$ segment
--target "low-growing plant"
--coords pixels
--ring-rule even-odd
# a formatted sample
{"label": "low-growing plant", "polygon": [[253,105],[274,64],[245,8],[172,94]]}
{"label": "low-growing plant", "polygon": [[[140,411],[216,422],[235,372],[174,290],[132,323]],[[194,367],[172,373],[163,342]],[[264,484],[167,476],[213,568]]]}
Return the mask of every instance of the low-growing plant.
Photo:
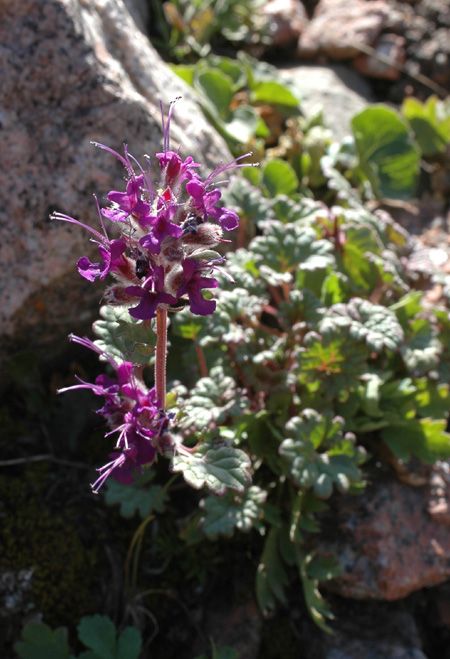
{"label": "low-growing plant", "polygon": [[344,205],[327,208],[323,204],[267,192],[265,198],[244,179],[235,179],[227,193],[241,215],[241,226],[251,225],[250,234],[256,234],[247,247],[229,255],[229,269],[234,281],[225,283],[218,297],[218,313],[208,318],[193,318],[181,311],[174,320],[175,333],[192,341],[209,373],[184,395],[180,425],[189,441],[218,430],[251,456],[254,472],[253,485],[245,493],[203,498],[196,520],[208,538],[253,529],[265,538],[257,578],[257,596],[263,611],[286,599],[289,567],[295,566],[303,583],[305,598],[315,621],[324,626],[330,613],[317,589],[318,582],[336,574],[332,557],[314,555],[312,535],[319,530],[319,518],[333,492],[359,492],[364,486],[364,464],[370,452],[379,458],[389,454],[391,462],[399,468],[413,456],[428,464],[450,455],[450,435],[446,432],[449,406],[450,331],[449,298],[442,297],[440,306],[427,305],[424,289],[432,274],[419,283],[408,264],[416,246],[407,233],[386,215]]}
{"label": "low-growing plant", "polygon": [[140,632],[134,627],[126,627],[123,631],[119,632],[109,617],[100,615],[82,617],[77,629],[79,641],[88,649],[77,655],[73,654],[69,645],[67,629],[63,627],[54,629],[41,622],[30,622],[22,629],[22,637],[14,646],[19,659],[81,659],[138,659],[142,646],[142,640]]}
{"label": "low-growing plant", "polygon": [[[324,119],[320,111],[308,118],[302,115],[302,94],[287,71],[282,74],[273,66],[240,52],[236,59],[210,55],[193,64],[173,65],[173,70],[197,91],[204,113],[226,140],[231,150],[237,154],[243,148],[251,148],[263,166],[279,171],[278,181],[284,180],[286,194],[299,190],[306,196],[322,199],[330,205],[342,198],[347,204],[354,196],[357,204],[364,200],[387,199],[403,200],[412,198],[424,184],[420,176],[426,173],[430,180],[428,186],[436,197],[449,197],[445,176],[448,166],[448,152],[450,141],[450,105],[432,96],[424,103],[412,98],[405,99],[400,112],[383,104],[369,106],[353,117],[351,124],[352,133],[340,143],[333,139],[333,132],[324,125]],[[254,185],[265,184],[263,175],[256,170],[248,170],[244,173]],[[283,161],[283,171],[273,161]]]}
{"label": "low-growing plant", "polygon": [[195,0],[191,2],[184,0],[168,0],[161,5],[157,2],[152,2],[153,14],[157,17],[156,24],[152,26],[156,43],[173,61],[183,61],[208,55],[212,48],[226,45],[255,47],[264,44],[271,44],[269,22],[260,11],[262,4],[261,0]]}
{"label": "low-growing plant", "polygon": [[[291,571],[297,572],[311,617],[326,631],[332,614],[319,589],[320,583],[336,576],[339,570],[335,557],[316,553],[314,536],[320,529],[320,517],[334,493],[359,493],[365,486],[364,465],[370,455],[389,460],[400,472],[411,456],[429,464],[450,454],[450,435],[446,432],[449,403],[450,342],[449,289],[444,287],[438,306],[427,304],[426,289],[436,275],[423,269],[419,278],[411,265],[416,247],[411,237],[384,212],[372,213],[362,203],[367,181],[375,193],[403,196],[402,184],[411,194],[417,149],[404,125],[383,108],[375,108],[394,129],[381,134],[382,148],[375,147],[379,139],[362,113],[353,121],[357,149],[334,148],[322,136],[300,159],[267,158],[259,170],[244,170],[248,177],[235,177],[225,193],[225,206],[219,206],[220,192],[212,187],[217,176],[241,166],[239,160],[219,167],[203,181],[197,174],[197,164],[169,150],[169,117],[164,130],[164,151],[157,155],[162,176],[158,185],[125,150],[123,155],[113,152],[127,169],[127,192],[109,192],[110,207],[99,210],[102,234],[65,215],[55,214],[55,218],[87,227],[97,243],[102,258],[98,264],[83,256],[78,263],[80,274],[91,281],[111,273],[117,282],[107,290],[100,320],[94,325],[97,341],[73,337],[108,362],[114,376],[99,376],[94,384],[81,382],[73,388],[86,388],[106,399],[100,411],[117,437],[116,447],[93,487],[97,492],[109,475],[119,481],[107,487],[107,503],[119,503],[123,516],[142,515],[145,524],[164,509],[171,488],[153,482],[152,466],[159,457],[170,457],[172,473],[180,473],[192,488],[209,490],[188,523],[207,539],[253,531],[261,538],[261,554],[256,576],[256,596],[263,612],[287,601]],[[183,342],[183,352],[190,367],[166,395],[165,366],[168,309],[173,311],[173,335]],[[203,64],[193,75],[212,101],[222,82]],[[216,251],[224,231],[236,229],[239,249],[226,257]],[[329,206],[305,193],[305,173],[328,191]],[[223,96],[222,126],[236,121],[231,105],[236,88]],[[121,237],[110,241],[103,227],[103,217],[120,227]],[[154,352],[155,388],[147,387],[144,369]],[[274,81],[251,81],[253,92],[272,94]],[[222,58],[231,81],[239,72]],[[297,97],[293,97],[286,105],[297,112]],[[217,288],[215,300],[203,290]],[[342,173],[351,162],[351,177]],[[402,143],[400,156],[392,144]]]}

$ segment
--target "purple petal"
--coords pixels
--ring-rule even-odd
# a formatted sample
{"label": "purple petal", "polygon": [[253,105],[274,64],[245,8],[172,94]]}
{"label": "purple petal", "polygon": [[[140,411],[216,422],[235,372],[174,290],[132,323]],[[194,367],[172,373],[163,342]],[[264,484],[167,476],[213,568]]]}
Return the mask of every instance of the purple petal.
{"label": "purple petal", "polygon": [[221,212],[217,220],[223,229],[229,231],[236,229],[239,225],[239,216],[233,210],[223,207],[218,210]]}
{"label": "purple petal", "polygon": [[190,309],[193,314],[200,315],[208,315],[214,313],[216,306],[216,300],[207,300],[201,295],[200,289],[196,291],[190,292],[189,296],[190,304]]}

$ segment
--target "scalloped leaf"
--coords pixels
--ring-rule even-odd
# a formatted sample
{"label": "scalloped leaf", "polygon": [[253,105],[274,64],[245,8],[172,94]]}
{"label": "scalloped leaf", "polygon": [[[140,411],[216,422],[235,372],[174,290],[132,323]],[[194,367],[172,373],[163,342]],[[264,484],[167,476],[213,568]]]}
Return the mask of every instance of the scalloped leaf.
{"label": "scalloped leaf", "polygon": [[187,483],[195,489],[206,487],[215,494],[222,495],[228,488],[242,493],[251,483],[251,461],[245,452],[231,446],[222,446],[217,448],[209,448],[190,453],[184,451],[175,455],[172,462],[172,471],[182,474]]}
{"label": "scalloped leaf", "polygon": [[344,420],[338,416],[332,419],[328,416],[320,414],[314,410],[304,410],[300,417],[293,417],[286,426],[287,439],[284,439],[280,446],[279,451],[288,466],[288,473],[299,487],[312,488],[316,496],[322,499],[330,498],[335,486],[340,492],[346,492],[355,483],[359,483],[362,479],[362,474],[358,466],[362,456],[355,445],[354,438],[348,438],[343,435]]}
{"label": "scalloped leaf", "polygon": [[229,185],[223,193],[224,202],[229,206],[235,208],[241,218],[248,219],[257,224],[260,220],[273,219],[274,215],[271,209],[271,200],[262,196],[260,190],[243,177],[233,177]]}
{"label": "scalloped leaf", "polygon": [[156,335],[147,321],[137,321],[131,317],[127,308],[108,305],[100,307],[100,319],[93,324],[94,333],[99,337],[95,342],[99,347],[119,361],[130,361],[136,364],[147,365],[151,363],[156,342]]}
{"label": "scalloped leaf", "polygon": [[265,234],[254,239],[249,246],[261,274],[270,284],[279,285],[279,273],[288,276],[298,270],[307,270],[324,269],[334,265],[333,245],[330,241],[323,239],[318,239],[315,231],[308,227],[304,227],[299,223],[285,224],[275,221],[266,224]]}
{"label": "scalloped leaf", "polygon": [[228,493],[221,497],[209,496],[201,502],[204,513],[201,520],[202,528],[206,536],[212,539],[222,535],[230,537],[236,529],[242,532],[249,532],[252,528],[261,529],[264,512],[263,506],[267,497],[267,492],[256,486],[251,486],[242,494]]}
{"label": "scalloped leaf", "polygon": [[105,500],[108,505],[120,504],[120,514],[125,518],[132,518],[137,512],[143,519],[149,516],[152,512],[163,513],[168,497],[166,490],[161,485],[149,485],[154,476],[150,469],[147,472],[130,484],[123,484],[113,479],[109,479],[105,493]]}
{"label": "scalloped leaf", "polygon": [[229,419],[241,415],[246,409],[248,402],[245,396],[238,390],[232,377],[225,375],[222,367],[218,364],[210,372],[208,377],[201,378],[191,390],[189,395],[182,408],[183,414],[179,421],[179,426],[185,429],[205,430],[212,425],[220,425]]}
{"label": "scalloped leaf", "polygon": [[127,627],[119,634],[114,624],[108,616],[97,615],[87,616],[82,618],[77,628],[80,641],[90,650],[79,655],[79,659],[138,659],[142,645],[142,640],[140,632],[135,627]]}
{"label": "scalloped leaf", "polygon": [[402,353],[403,359],[408,370],[412,375],[419,376],[427,374],[429,371],[438,367],[442,350],[442,345],[436,335],[436,330],[431,324],[429,320],[424,318],[417,318],[409,322],[408,332],[409,336],[408,342],[402,349]]}
{"label": "scalloped leaf", "polygon": [[340,396],[358,386],[360,377],[367,369],[368,352],[366,346],[355,342],[347,337],[322,337],[314,332],[310,332],[305,337],[305,347],[301,349],[298,359],[298,372],[300,382],[306,385],[311,392],[315,392],[322,388],[321,393],[330,396]]}
{"label": "scalloped leaf", "polygon": [[68,643],[68,634],[66,628],[58,628],[54,630],[44,623],[38,622],[30,622],[23,627],[21,638],[14,646],[17,655],[22,659],[50,659],[69,659],[70,655],[70,649]]}
{"label": "scalloped leaf", "polygon": [[257,322],[261,314],[264,303],[264,297],[253,295],[243,288],[235,287],[232,291],[222,290],[217,297],[217,307],[215,313],[209,316],[193,317],[189,310],[183,310],[176,315],[173,322],[175,332],[185,338],[197,340],[202,347],[215,345],[247,343],[254,335],[251,326]]}
{"label": "scalloped leaf", "polygon": [[353,298],[346,304],[336,304],[329,308],[319,324],[319,331],[325,335],[330,335],[344,331],[349,333],[352,338],[359,341],[365,341],[370,349],[376,352],[380,352],[384,349],[395,350],[400,347],[404,339],[404,332],[394,312],[383,306],[374,304],[367,300],[359,298]]}

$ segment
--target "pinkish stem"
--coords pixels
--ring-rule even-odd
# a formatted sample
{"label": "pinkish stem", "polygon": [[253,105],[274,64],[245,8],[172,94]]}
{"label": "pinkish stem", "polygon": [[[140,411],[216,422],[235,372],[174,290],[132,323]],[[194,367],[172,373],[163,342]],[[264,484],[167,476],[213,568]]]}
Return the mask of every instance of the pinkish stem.
{"label": "pinkish stem", "polygon": [[157,402],[160,409],[164,410],[166,403],[166,370],[167,348],[167,308],[159,306],[156,312],[156,336],[157,334],[155,361],[155,383]]}

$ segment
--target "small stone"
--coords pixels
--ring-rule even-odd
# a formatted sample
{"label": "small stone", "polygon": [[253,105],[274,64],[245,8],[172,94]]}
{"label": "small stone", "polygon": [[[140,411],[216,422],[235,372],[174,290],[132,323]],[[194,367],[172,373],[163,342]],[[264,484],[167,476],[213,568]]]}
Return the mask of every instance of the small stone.
{"label": "small stone", "polygon": [[303,30],[307,22],[306,12],[302,4],[297,0],[269,0],[262,8],[262,14],[266,18],[272,47],[287,47],[295,44]]}
{"label": "small stone", "polygon": [[373,54],[369,55],[362,54],[353,61],[353,65],[357,71],[364,75],[375,78],[390,80],[398,80],[401,75],[401,69],[405,62],[406,57],[405,50],[405,39],[401,36],[387,32],[380,37],[375,47]]}
{"label": "small stone", "polygon": [[369,46],[373,45],[387,22],[390,10],[385,0],[374,0],[370,2],[363,0],[354,0],[350,2],[346,0],[321,0],[316,8],[313,18],[301,35],[298,46],[298,55],[303,58],[310,58],[323,54],[334,59],[347,59],[355,57],[360,54],[361,50],[358,46]]}

